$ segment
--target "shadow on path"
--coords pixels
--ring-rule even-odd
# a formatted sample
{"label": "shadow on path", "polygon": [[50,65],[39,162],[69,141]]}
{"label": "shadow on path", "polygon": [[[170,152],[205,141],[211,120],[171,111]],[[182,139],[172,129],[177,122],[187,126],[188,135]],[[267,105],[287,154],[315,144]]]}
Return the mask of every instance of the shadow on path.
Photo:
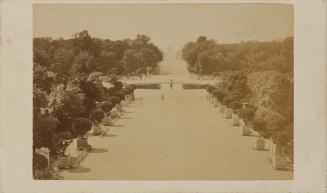
{"label": "shadow on path", "polygon": [[107,134],[102,137],[115,137],[119,135],[111,134]]}
{"label": "shadow on path", "polygon": [[136,113],[133,111],[126,111],[123,113]]}
{"label": "shadow on path", "polygon": [[129,117],[122,117],[119,119],[132,119]]}
{"label": "shadow on path", "polygon": [[111,127],[126,127],[123,125],[116,124]]}
{"label": "shadow on path", "polygon": [[90,168],[86,168],[82,166],[81,167],[75,168],[68,170],[69,172],[74,173],[86,173],[92,171]]}
{"label": "shadow on path", "polygon": [[89,153],[103,153],[108,152],[108,149],[100,148],[94,148],[90,150]]}

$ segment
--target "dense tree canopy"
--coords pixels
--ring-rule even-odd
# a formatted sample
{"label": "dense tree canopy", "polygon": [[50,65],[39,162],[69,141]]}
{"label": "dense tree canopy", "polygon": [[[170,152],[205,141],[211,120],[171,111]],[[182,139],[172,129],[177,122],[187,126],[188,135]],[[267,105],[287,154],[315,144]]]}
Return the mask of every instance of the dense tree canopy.
{"label": "dense tree canopy", "polygon": [[[293,37],[286,38],[281,41],[259,42],[243,42],[236,44],[218,44],[200,35],[196,42],[190,42],[186,43],[182,51],[184,60],[186,61],[190,72],[198,74],[204,74],[216,76],[219,75],[221,81],[214,87],[208,87],[208,92],[218,99],[222,104],[235,110],[244,121],[251,124],[253,128],[266,138],[272,137],[273,141],[280,145],[284,145],[288,143],[293,143],[293,118],[294,114],[293,81]],[[241,109],[241,103],[247,104],[247,107]]]}
{"label": "dense tree canopy", "polygon": [[190,42],[186,43],[182,50],[183,58],[187,63],[189,72],[200,74],[210,74],[217,72],[222,72],[228,70],[236,70],[257,71],[274,70],[282,72],[293,72],[293,37],[288,37],[281,41],[259,42],[253,41],[237,43],[238,44],[219,44],[212,40],[208,40],[205,36],[200,36],[196,42]]}
{"label": "dense tree canopy", "polygon": [[90,73],[94,71],[103,73],[104,75],[111,74],[133,74],[141,72],[145,73],[148,66],[153,72],[157,67],[157,63],[162,60],[162,53],[157,46],[151,43],[151,40],[149,36],[139,34],[134,40],[127,39],[114,41],[106,39],[105,40],[97,38],[91,37],[87,30],[75,34],[72,39],[59,39],[53,40],[50,38],[34,38],[34,42],[33,46],[34,50],[34,54],[33,58],[35,67],[42,66],[48,71],[53,72],[58,80],[58,81],[65,82],[68,76],[80,73]]}
{"label": "dense tree canopy", "polygon": [[[90,129],[92,124],[89,120],[100,122],[104,115],[103,109],[107,113],[128,94],[132,94],[133,88],[122,91],[124,85],[117,79],[116,75],[136,75],[139,73],[145,73],[147,68],[155,72],[158,62],[162,60],[162,53],[157,46],[152,43],[150,37],[140,34],[133,40],[128,39],[120,40],[99,39],[91,36],[86,30],[75,33],[71,39],[33,38],[33,120],[34,148],[43,146],[50,148],[52,154],[60,154],[70,142],[72,138],[78,135],[82,135]],[[114,86],[110,88],[105,88],[102,84],[101,77],[106,76]]]}

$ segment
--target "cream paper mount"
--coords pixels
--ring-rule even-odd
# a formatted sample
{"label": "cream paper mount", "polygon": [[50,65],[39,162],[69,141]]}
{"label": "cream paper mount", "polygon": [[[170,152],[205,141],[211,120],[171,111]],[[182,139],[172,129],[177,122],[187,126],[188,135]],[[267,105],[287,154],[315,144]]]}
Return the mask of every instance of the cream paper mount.
{"label": "cream paper mount", "polygon": [[[0,190],[5,193],[31,192],[95,192],[245,192],[301,192],[319,193],[326,192],[326,37],[326,1],[285,0],[267,1],[222,1],[75,1],[15,1],[3,0],[1,4],[1,87],[1,167]],[[283,39],[285,34],[294,36],[294,171],[273,171],[263,154],[268,152],[253,150],[251,137],[241,135],[241,131],[231,124],[236,115],[227,115],[233,118],[228,119],[212,104],[206,100],[201,92],[189,95],[182,91],[181,82],[187,80],[184,76],[185,69],[177,69],[178,75],[168,76],[163,81],[152,77],[156,82],[161,81],[162,86],[160,90],[143,92],[136,90],[137,101],[132,104],[124,104],[120,119],[114,120],[104,137],[98,136],[89,136],[89,142],[93,148],[80,163],[80,168],[65,170],[60,174],[65,177],[60,180],[33,180],[33,133],[33,38],[49,36],[54,39],[61,37],[68,39],[75,33],[87,29],[92,37],[107,38],[112,40],[133,39],[138,33],[150,36],[153,43],[165,49],[176,42],[176,51],[188,41],[195,41],[200,34],[217,39],[217,43],[235,43],[250,40],[265,41]],[[217,163],[225,164],[223,157],[231,157],[227,151],[216,151],[224,154],[214,154],[214,149],[225,145],[234,140],[243,143],[249,148],[241,152],[239,144],[229,146],[230,151],[237,150],[244,159],[232,160],[223,167],[217,167]],[[190,130],[196,126],[202,128],[200,117],[201,109],[214,126],[218,122],[222,124],[216,130],[212,129],[210,124],[205,125],[206,131]],[[166,122],[162,120],[136,121],[145,120],[144,116],[155,117],[161,113],[170,119]],[[213,137],[219,131],[221,136],[225,135],[231,138],[224,143],[214,142]],[[260,158],[247,165],[247,155],[254,155]],[[142,133],[142,128],[132,130],[130,123],[146,126]],[[250,179],[247,168],[255,167],[264,169],[251,171],[254,175]],[[151,106],[152,102],[158,105],[160,110],[159,114]],[[118,160],[119,156],[130,158],[134,162],[129,165],[128,159]],[[233,175],[233,167],[244,167]],[[169,70],[176,68],[169,66],[170,62],[162,64]],[[218,32],[214,26],[220,24],[224,26]],[[169,86],[171,78],[175,83],[171,91]],[[257,174],[266,172],[270,175],[253,177]],[[221,127],[235,129],[222,132]],[[289,7],[289,12],[282,12],[283,7]],[[217,118],[211,118],[214,110],[217,114]],[[138,152],[132,147],[143,147]],[[175,39],[183,31],[185,35]],[[191,148],[194,154],[186,154]],[[160,145],[160,139],[167,139]],[[180,105],[187,109],[182,112]],[[114,175],[107,178],[103,174]],[[236,34],[238,29],[239,36],[231,37]],[[192,118],[191,112],[198,116]],[[192,124],[182,121],[188,119]],[[189,129],[182,133],[187,125]],[[95,160],[103,160],[99,162],[91,163]],[[103,169],[101,164],[108,164]],[[216,18],[220,14],[225,17]],[[244,18],[252,18],[245,22]],[[183,160],[183,156],[191,159]],[[124,142],[124,137],[130,141]],[[291,23],[286,24],[290,18]]]}

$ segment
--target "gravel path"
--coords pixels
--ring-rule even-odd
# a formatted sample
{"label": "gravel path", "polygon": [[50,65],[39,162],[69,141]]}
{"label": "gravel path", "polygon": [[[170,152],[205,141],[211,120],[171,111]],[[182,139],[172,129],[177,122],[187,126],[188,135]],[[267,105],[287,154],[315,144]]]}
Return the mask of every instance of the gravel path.
{"label": "gravel path", "polygon": [[[240,128],[230,125],[219,111],[205,99],[206,90],[184,90],[176,88],[175,89],[149,90],[136,90],[137,100],[127,108],[123,118],[116,121],[114,126],[110,127],[107,137],[89,136],[89,142],[95,150],[89,154],[81,164],[80,168],[64,171],[60,174],[64,179],[121,180],[239,180],[292,179],[292,171],[275,171],[267,159],[268,151],[257,151],[252,149],[254,137],[240,135]],[[165,99],[161,100],[161,94],[165,95]]]}

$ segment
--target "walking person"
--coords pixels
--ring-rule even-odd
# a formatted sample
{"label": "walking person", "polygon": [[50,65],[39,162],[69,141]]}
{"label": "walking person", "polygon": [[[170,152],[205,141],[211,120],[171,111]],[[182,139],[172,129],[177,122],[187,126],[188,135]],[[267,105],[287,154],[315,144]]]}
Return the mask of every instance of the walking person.
{"label": "walking person", "polygon": [[174,81],[170,80],[170,89],[174,88],[173,87],[173,82]]}

